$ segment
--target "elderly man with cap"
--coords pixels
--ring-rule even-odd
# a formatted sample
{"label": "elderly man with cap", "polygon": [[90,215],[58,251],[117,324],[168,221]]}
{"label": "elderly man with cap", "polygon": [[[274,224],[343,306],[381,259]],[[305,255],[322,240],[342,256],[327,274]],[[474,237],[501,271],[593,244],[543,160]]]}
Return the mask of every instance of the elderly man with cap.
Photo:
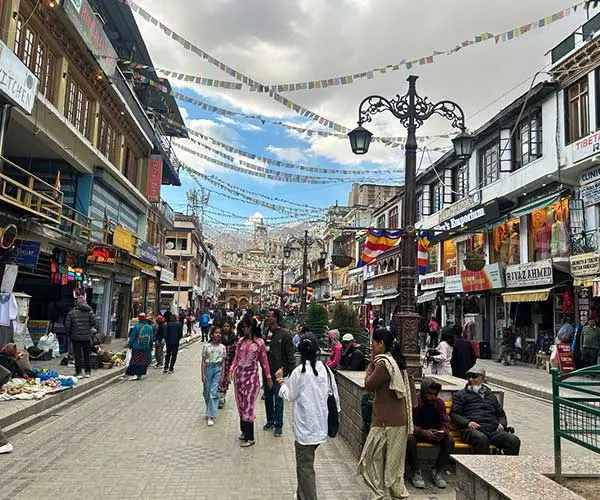
{"label": "elderly man with cap", "polygon": [[125,375],[131,376],[131,380],[139,380],[146,375],[148,366],[152,358],[152,348],[154,344],[154,332],[148,321],[145,313],[138,314],[138,323],[132,329],[129,336],[128,346],[132,351],[131,359]]}
{"label": "elderly man with cap", "polygon": [[512,433],[507,432],[507,417],[499,402],[488,386],[484,385],[485,377],[485,368],[476,364],[466,374],[468,381],[464,389],[454,393],[451,414],[451,421],[461,429],[462,440],[472,446],[474,454],[488,454],[490,444],[502,450],[505,455],[518,455],[520,450],[520,439]]}
{"label": "elderly man with cap", "polygon": [[356,342],[353,335],[349,333],[343,335],[342,340],[342,352],[340,366],[343,369],[357,371],[361,371],[365,369],[366,359],[362,346]]}

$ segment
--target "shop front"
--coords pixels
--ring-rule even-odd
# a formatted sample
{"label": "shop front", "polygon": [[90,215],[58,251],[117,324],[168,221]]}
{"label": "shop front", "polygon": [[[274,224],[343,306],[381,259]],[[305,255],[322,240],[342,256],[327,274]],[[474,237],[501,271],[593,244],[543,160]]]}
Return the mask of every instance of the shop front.
{"label": "shop front", "polygon": [[581,325],[585,325],[591,316],[592,311],[597,311],[596,303],[599,301],[594,295],[595,284],[600,282],[600,253],[594,252],[570,256],[571,273],[574,279],[575,299],[575,322]]}
{"label": "shop front", "polygon": [[436,317],[440,321],[442,326],[446,326],[446,317],[443,299],[443,295],[445,280],[445,276],[443,271],[439,271],[419,276],[418,290],[416,299],[417,307],[417,311],[421,317],[426,318]]}
{"label": "shop front", "polygon": [[365,304],[369,305],[369,309],[373,314],[374,324],[376,325],[378,319],[382,318],[386,326],[390,324],[392,317],[397,305],[398,292],[397,283],[397,276],[396,271],[382,275],[378,275],[367,281],[367,287],[366,291]]}

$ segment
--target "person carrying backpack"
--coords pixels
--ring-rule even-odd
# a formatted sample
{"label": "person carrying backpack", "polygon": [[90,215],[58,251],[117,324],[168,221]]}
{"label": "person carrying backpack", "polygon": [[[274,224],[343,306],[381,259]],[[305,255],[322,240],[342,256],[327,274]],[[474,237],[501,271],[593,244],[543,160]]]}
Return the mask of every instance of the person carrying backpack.
{"label": "person carrying backpack", "polygon": [[145,313],[138,314],[138,323],[132,329],[129,336],[128,346],[132,351],[131,359],[125,375],[131,376],[131,380],[139,380],[146,375],[148,366],[152,359],[152,350],[154,343],[154,332],[148,321]]}
{"label": "person carrying backpack", "polygon": [[202,335],[201,340],[202,342],[209,341],[210,314],[206,311],[205,310],[200,316],[199,324],[201,329]]}

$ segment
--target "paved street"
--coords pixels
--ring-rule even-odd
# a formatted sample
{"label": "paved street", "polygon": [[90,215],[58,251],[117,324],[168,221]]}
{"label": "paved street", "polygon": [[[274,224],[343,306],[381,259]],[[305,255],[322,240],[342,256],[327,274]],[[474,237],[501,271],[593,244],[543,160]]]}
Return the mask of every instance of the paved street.
{"label": "paved street", "polygon": [[[154,369],[143,382],[118,382],[99,395],[86,400],[56,417],[12,438],[15,453],[0,457],[3,483],[0,498],[13,500],[46,499],[117,498],[121,499],[188,498],[200,499],[269,498],[278,499],[293,498],[295,487],[295,468],[292,431],[289,422],[290,408],[286,411],[288,418],[283,439],[275,439],[272,434],[257,430],[257,446],[242,450],[237,440],[238,426],[234,402],[230,400],[212,429],[204,424],[204,408],[199,380],[199,356],[201,344],[197,343],[182,352],[174,375],[165,375]],[[354,473],[356,461],[341,439],[335,439],[319,449],[316,464],[320,499],[362,499],[366,495]],[[551,405],[507,391],[504,399],[510,421],[523,441],[522,454],[552,454]],[[443,492],[434,489],[423,492],[411,491],[411,498],[447,500],[455,496],[450,488]],[[573,454],[585,451],[572,445],[565,445],[565,453]],[[259,403],[259,425],[264,421],[263,405]]]}

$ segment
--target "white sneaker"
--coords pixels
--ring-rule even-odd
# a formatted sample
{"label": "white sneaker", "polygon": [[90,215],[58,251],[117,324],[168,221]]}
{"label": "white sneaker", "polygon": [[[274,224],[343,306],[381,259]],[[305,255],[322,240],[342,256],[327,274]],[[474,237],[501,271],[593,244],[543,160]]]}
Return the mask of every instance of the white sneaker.
{"label": "white sneaker", "polygon": [[139,376],[135,375],[130,378],[129,379],[130,381],[134,381],[139,380]]}
{"label": "white sneaker", "polygon": [[91,378],[91,373],[86,373],[84,376],[84,378]]}
{"label": "white sneaker", "polygon": [[7,443],[7,444],[0,447],[0,454],[4,454],[11,453],[13,450],[13,445],[9,443]]}
{"label": "white sneaker", "polygon": [[207,425],[210,426],[214,426],[215,424],[215,420],[212,418],[208,418],[207,421]]}

